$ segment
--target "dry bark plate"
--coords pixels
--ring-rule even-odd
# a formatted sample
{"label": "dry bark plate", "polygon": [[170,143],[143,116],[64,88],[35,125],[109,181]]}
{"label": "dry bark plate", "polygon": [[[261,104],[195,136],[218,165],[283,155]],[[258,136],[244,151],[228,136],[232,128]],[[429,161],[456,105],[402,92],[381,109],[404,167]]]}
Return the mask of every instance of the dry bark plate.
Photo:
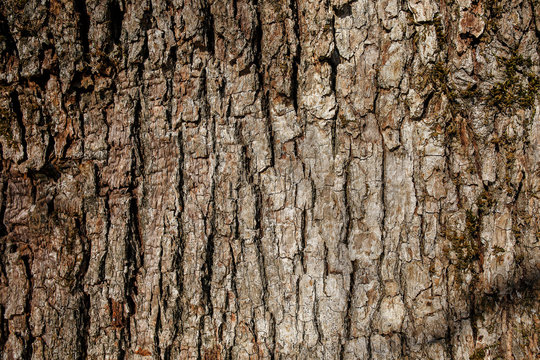
{"label": "dry bark plate", "polygon": [[7,359],[538,359],[540,328],[540,70],[540,2],[536,0],[155,0],[0,0],[0,134],[1,156],[0,207],[0,358]]}

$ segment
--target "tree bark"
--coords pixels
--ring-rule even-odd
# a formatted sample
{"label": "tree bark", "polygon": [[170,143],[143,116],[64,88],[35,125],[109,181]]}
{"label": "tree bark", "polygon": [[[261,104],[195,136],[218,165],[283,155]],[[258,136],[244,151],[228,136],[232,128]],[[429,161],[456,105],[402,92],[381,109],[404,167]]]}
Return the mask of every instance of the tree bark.
{"label": "tree bark", "polygon": [[537,359],[540,353],[540,197],[540,3],[536,0],[230,0],[2,0],[0,8],[0,135],[1,152],[0,231],[0,355],[4,359]]}

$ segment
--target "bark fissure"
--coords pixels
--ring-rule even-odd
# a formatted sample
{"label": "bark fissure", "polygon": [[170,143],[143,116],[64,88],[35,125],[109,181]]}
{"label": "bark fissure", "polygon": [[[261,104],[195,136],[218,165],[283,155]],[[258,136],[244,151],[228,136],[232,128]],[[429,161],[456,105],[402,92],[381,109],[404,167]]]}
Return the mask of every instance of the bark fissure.
{"label": "bark fissure", "polygon": [[295,47],[294,55],[291,60],[292,71],[291,74],[291,96],[293,103],[293,107],[297,116],[299,116],[298,109],[298,86],[299,88],[298,79],[299,74],[298,72],[300,64],[301,56],[301,48],[300,25],[300,20],[297,0],[289,0],[289,7],[292,14],[294,23],[293,28],[294,34],[296,41],[296,49]]}
{"label": "bark fissure", "polygon": [[26,132],[26,128],[23,119],[23,114],[21,110],[21,105],[19,101],[19,94],[17,91],[13,91],[10,95],[11,99],[11,103],[12,109],[15,114],[16,118],[15,117],[20,133],[20,139],[22,147],[23,155],[19,162],[20,164],[28,159],[27,148]]}
{"label": "bark fissure", "polygon": [[83,53],[85,54],[89,53],[89,34],[90,20],[86,4],[86,0],[74,0],[74,10],[78,13],[79,19],[79,34],[81,43],[83,47]]}
{"label": "bark fissure", "polygon": [[28,281],[28,285],[26,293],[26,297],[25,301],[24,310],[26,317],[26,334],[21,336],[23,336],[24,350],[22,353],[22,359],[32,359],[33,349],[33,344],[35,340],[32,331],[32,327],[30,321],[32,314],[32,301],[34,289],[34,277],[31,268],[31,260],[29,255],[22,255],[21,258],[23,264],[26,277]]}

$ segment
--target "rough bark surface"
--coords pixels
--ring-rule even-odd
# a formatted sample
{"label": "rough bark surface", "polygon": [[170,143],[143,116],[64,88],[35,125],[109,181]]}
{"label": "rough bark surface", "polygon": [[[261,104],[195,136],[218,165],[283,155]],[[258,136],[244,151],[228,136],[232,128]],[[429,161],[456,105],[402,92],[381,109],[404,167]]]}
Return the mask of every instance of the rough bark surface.
{"label": "rough bark surface", "polygon": [[0,216],[0,355],[6,359],[538,359],[540,328],[540,104],[537,94],[540,87],[540,2],[536,0],[137,0],[2,0],[0,8],[0,137],[1,151]]}

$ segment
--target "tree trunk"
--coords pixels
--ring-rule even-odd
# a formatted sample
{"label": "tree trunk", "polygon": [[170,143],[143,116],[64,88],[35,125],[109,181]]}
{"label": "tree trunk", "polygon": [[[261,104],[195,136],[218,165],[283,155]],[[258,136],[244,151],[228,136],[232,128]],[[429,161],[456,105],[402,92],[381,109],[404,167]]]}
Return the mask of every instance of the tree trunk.
{"label": "tree trunk", "polygon": [[6,359],[538,359],[540,331],[540,76],[540,3],[536,0],[324,0],[1,0],[0,13],[0,138],[2,159],[0,197],[0,355]]}

